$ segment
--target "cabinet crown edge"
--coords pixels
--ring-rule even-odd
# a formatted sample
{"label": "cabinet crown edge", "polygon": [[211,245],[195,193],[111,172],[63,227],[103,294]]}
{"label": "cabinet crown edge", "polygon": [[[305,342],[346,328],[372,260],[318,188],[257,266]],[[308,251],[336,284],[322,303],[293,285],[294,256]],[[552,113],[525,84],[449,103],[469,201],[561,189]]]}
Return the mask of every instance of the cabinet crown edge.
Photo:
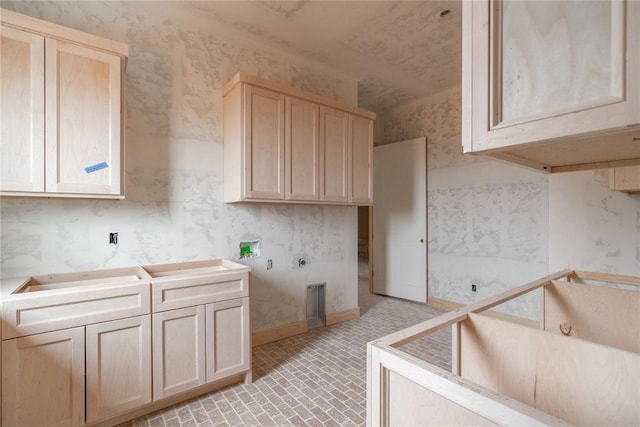
{"label": "cabinet crown edge", "polygon": [[128,57],[128,47],[126,44],[67,27],[2,8],[0,8],[0,24],[38,34],[47,37],[67,42],[89,46],[126,58]]}
{"label": "cabinet crown edge", "polygon": [[318,95],[299,89],[283,84],[275,82],[242,72],[238,72],[230,81],[223,86],[222,91],[222,97],[226,96],[233,88],[239,84],[243,83],[276,91],[286,95],[310,101],[372,120],[376,120],[376,113],[362,108],[346,104],[342,102],[333,99]]}

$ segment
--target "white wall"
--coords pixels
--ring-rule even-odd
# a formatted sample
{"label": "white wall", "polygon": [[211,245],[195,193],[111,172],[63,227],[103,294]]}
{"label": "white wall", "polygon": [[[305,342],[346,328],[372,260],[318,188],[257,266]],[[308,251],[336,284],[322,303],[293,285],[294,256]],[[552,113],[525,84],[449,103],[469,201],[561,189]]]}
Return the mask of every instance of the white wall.
{"label": "white wall", "polygon": [[[466,303],[486,297],[568,267],[640,275],[640,195],[633,195],[609,190],[603,181],[605,171],[596,171],[560,174],[549,176],[489,159],[462,154],[461,139],[461,88],[455,88],[378,115],[384,125],[379,126],[378,141],[391,142],[426,136],[428,141],[428,287],[430,296],[462,303]],[[538,310],[538,299],[536,295],[514,301],[504,311],[536,319]],[[474,294],[469,290],[472,282],[478,284],[478,292]]]}
{"label": "white wall", "polygon": [[[384,115],[384,141],[391,142],[422,136],[427,136],[428,204],[428,296],[466,304],[484,298],[546,275],[548,271],[548,199],[546,175],[480,157],[463,155],[461,143],[461,91],[458,87],[395,109]],[[530,295],[511,302],[505,311],[524,316],[534,317],[539,305],[537,295]],[[477,293],[471,292],[471,283],[477,284]]]}
{"label": "white wall", "polygon": [[[306,284],[327,281],[327,313],[357,307],[357,229],[356,208],[255,204],[223,204],[222,157],[222,100],[220,89],[239,70],[355,105],[357,101],[357,82],[324,67],[253,43],[234,39],[235,33],[222,29],[202,11],[194,12],[176,2],[3,2],[2,7],[129,44],[130,52],[126,75],[126,197],[125,201],[3,198],[0,203],[1,276],[10,277],[215,258],[237,259],[239,241],[247,239],[261,239],[262,256],[249,262],[252,267],[252,320],[254,331],[304,319]],[[108,246],[108,232],[119,232],[119,247]],[[301,256],[307,257],[307,267],[299,270],[297,260]],[[266,271],[266,259],[273,259],[273,270]]]}
{"label": "white wall", "polygon": [[609,190],[607,186],[607,171],[600,170],[551,175],[549,180],[550,212],[549,234],[550,246],[550,270],[555,271],[566,268],[607,272],[640,276],[640,194],[632,194]]}

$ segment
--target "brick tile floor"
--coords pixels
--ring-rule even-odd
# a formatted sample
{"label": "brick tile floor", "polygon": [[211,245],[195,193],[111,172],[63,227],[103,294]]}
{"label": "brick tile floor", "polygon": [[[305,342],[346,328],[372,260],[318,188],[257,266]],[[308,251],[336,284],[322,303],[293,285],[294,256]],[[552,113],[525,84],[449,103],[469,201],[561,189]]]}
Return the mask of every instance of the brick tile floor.
{"label": "brick tile floor", "polygon": [[[253,384],[236,384],[128,422],[122,426],[267,426],[361,426],[365,424],[366,397],[366,343],[419,322],[440,315],[443,311],[420,304],[369,294],[365,268],[361,264],[359,280],[359,303],[361,310],[360,318],[327,327],[313,329],[305,334],[253,348]],[[449,328],[404,346],[403,350],[445,369],[451,369],[451,334]]]}

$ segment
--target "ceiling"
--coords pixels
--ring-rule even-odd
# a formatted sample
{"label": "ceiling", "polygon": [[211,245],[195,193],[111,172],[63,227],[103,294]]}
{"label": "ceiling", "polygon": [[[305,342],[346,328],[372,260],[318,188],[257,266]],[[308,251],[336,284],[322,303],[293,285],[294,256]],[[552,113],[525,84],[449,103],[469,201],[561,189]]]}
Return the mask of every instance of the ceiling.
{"label": "ceiling", "polygon": [[460,84],[461,78],[461,1],[204,1],[192,3],[193,7],[212,15],[219,24],[231,27],[237,34],[267,45],[318,61],[358,80],[359,106],[379,112]]}

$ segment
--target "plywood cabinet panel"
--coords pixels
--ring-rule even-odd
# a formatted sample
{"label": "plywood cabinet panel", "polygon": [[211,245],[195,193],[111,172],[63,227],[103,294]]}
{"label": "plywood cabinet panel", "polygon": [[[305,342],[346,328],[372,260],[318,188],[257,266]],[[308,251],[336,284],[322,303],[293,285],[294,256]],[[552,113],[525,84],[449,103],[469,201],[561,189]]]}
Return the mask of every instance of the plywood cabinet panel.
{"label": "plywood cabinet panel", "polygon": [[207,345],[206,350],[207,382],[218,380],[227,376],[248,371],[250,367],[250,354],[251,350],[250,343],[249,302],[248,297],[216,303],[206,305],[206,323]]}
{"label": "plywood cabinet panel", "polygon": [[630,192],[640,192],[640,166],[629,166],[625,167],[612,168],[609,173],[609,187],[614,190]]}
{"label": "plywood cabinet panel", "polygon": [[42,426],[46,425],[67,426],[78,426],[84,424],[84,386],[85,356],[84,327],[69,329],[7,340],[2,342],[2,426]]}
{"label": "plywood cabinet panel", "polygon": [[2,108],[0,112],[0,191],[30,191],[40,192],[44,191],[44,134],[45,130],[44,115],[44,37],[10,27],[0,26],[1,45],[0,50],[0,91]]}
{"label": "plywood cabinet panel", "polygon": [[205,305],[177,309],[153,314],[153,366],[154,400],[158,400],[201,385],[206,382],[205,371]]}
{"label": "plywood cabinet panel", "polygon": [[123,194],[122,175],[123,168],[122,81],[125,59],[129,49],[124,45],[12,12],[3,10],[1,17],[2,48],[0,54],[2,73],[2,104],[12,108],[2,108],[0,196],[23,196],[121,198]]}
{"label": "plywood cabinet panel", "polygon": [[256,77],[239,73],[223,88],[224,106],[224,190],[226,203],[249,201],[324,204],[372,204],[372,172],[371,165],[373,142],[373,113]]}
{"label": "plywood cabinet panel", "polygon": [[244,86],[244,112],[245,116],[244,125],[244,178],[245,194],[249,197],[267,199],[284,199],[284,113],[285,115],[284,96],[275,92],[250,86]]}
{"label": "plywood cabinet panel", "polygon": [[319,130],[318,126],[319,116],[319,105],[296,98],[286,97],[286,107],[285,158],[285,166],[286,198],[290,200],[319,200]]}
{"label": "plywood cabinet panel", "polygon": [[372,191],[373,187],[372,183],[373,137],[373,124],[371,120],[366,119],[352,115],[351,126],[352,141],[351,160],[352,164],[351,187],[351,195],[350,200],[357,203],[366,204],[372,203],[373,196]]}
{"label": "plywood cabinet panel", "polygon": [[350,145],[349,133],[350,117],[348,113],[328,107],[320,106],[320,131],[321,151],[320,162],[322,166],[320,170],[320,184],[321,200],[335,202],[349,202],[349,181],[350,159],[349,153]]}
{"label": "plywood cabinet panel", "polygon": [[465,152],[483,154],[546,172],[558,172],[640,164],[640,149],[637,142],[640,137],[640,5],[637,1],[554,2],[484,0],[463,3],[463,147]]}
{"label": "plywood cabinet panel", "polygon": [[95,324],[86,326],[86,371],[87,423],[111,417],[151,402],[151,332],[150,315]]}
{"label": "plywood cabinet panel", "polygon": [[120,194],[121,134],[121,60],[117,56],[74,44],[50,40],[47,44],[47,98],[47,154],[46,158],[47,182],[46,188],[48,192],[71,193]]}

